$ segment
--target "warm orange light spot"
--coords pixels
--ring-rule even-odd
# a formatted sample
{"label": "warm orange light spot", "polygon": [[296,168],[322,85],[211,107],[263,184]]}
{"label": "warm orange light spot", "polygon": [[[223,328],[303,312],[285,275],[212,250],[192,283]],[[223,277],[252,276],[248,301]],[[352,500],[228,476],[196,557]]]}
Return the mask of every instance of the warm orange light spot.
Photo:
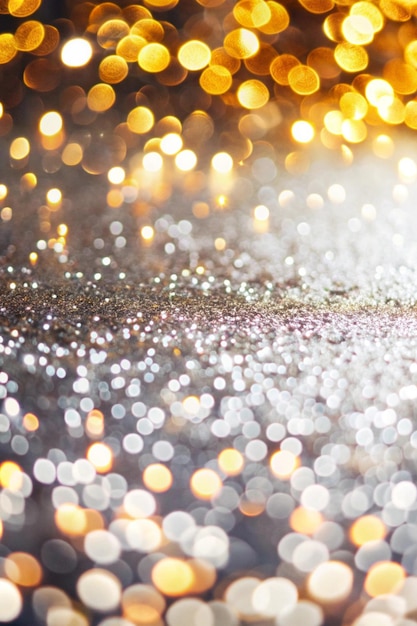
{"label": "warm orange light spot", "polygon": [[289,524],[294,531],[304,534],[311,535],[319,528],[323,521],[323,516],[318,512],[299,505],[292,513],[290,517]]}
{"label": "warm orange light spot", "polygon": [[61,131],[63,126],[63,121],[61,115],[55,111],[51,111],[44,114],[41,118],[39,122],[39,129],[42,134],[49,137],[55,135]]}
{"label": "warm orange light spot", "polygon": [[62,198],[62,193],[60,189],[56,188],[50,188],[46,194],[46,200],[49,207],[56,209],[60,207],[61,206]]}
{"label": "warm orange light spot", "polygon": [[145,38],[134,34],[130,34],[119,41],[116,48],[116,53],[123,58],[129,63],[136,62],[140,51],[147,43]]}
{"label": "warm orange light spot", "polygon": [[26,587],[32,587],[38,585],[42,578],[42,569],[38,561],[30,554],[22,552],[15,552],[7,556],[4,563],[5,572],[8,578],[17,584]]}
{"label": "warm orange light spot", "polygon": [[269,35],[275,35],[285,30],[288,26],[290,22],[290,17],[286,8],[280,3],[275,0],[271,0],[266,2],[271,14],[270,18],[267,23],[258,26],[257,28],[263,33]]}
{"label": "warm orange light spot", "polygon": [[113,463],[113,454],[111,448],[105,444],[100,442],[96,442],[90,446],[87,452],[87,458],[93,465],[98,473],[105,473],[109,471],[112,467]]}
{"label": "warm orange light spot", "polygon": [[[29,192],[33,190],[37,185],[37,178],[35,174],[31,172],[27,172],[21,177],[20,181],[21,189],[26,192]],[[0,199],[1,197],[1,184],[0,186]]]}
{"label": "warm orange light spot", "polygon": [[97,112],[102,112],[106,111],[112,107],[115,101],[116,97],[115,91],[112,86],[105,83],[99,83],[92,86],[88,93],[87,98],[87,104],[90,110]]}
{"label": "warm orange light spot", "polygon": [[162,71],[168,67],[170,60],[170,54],[168,49],[163,45],[155,41],[144,46],[140,51],[138,57],[138,63],[142,70],[151,73],[157,73]]}
{"label": "warm orange light spot", "polygon": [[266,502],[264,497],[257,492],[253,493],[248,493],[244,493],[240,498],[239,505],[239,509],[242,514],[248,517],[255,517],[262,514],[264,511]]}
{"label": "warm orange light spot", "polygon": [[110,55],[103,58],[99,66],[99,77],[104,82],[112,84],[117,84],[123,81],[126,77],[128,73],[128,66],[126,61],[122,57],[115,55]]}
{"label": "warm orange light spot", "polygon": [[224,47],[227,53],[234,58],[241,59],[249,58],[258,52],[260,45],[259,40],[255,33],[245,28],[238,28],[227,34],[224,40]]}
{"label": "warm orange light spot", "polygon": [[205,500],[209,500],[216,495],[222,487],[222,481],[216,472],[207,468],[203,468],[194,472],[190,482],[191,490],[196,497]]}
{"label": "warm orange light spot", "polygon": [[9,489],[15,490],[19,490],[22,484],[22,471],[19,465],[11,461],[4,461],[0,466],[0,486]]}
{"label": "warm orange light spot", "polygon": [[81,536],[85,534],[87,530],[87,517],[84,510],[80,507],[72,503],[65,503],[58,508],[55,513],[55,522],[58,529],[63,533],[70,536]]}
{"label": "warm orange light spot", "polygon": [[190,71],[197,71],[202,69],[209,64],[211,56],[211,51],[208,45],[201,41],[195,40],[190,40],[183,44],[178,51],[178,59],[181,65],[186,69]]}
{"label": "warm orange light spot", "polygon": [[105,524],[102,516],[100,512],[94,509],[83,509],[85,520],[85,530],[82,534],[84,535],[94,530],[100,530],[104,528]]}
{"label": "warm orange light spot", "polygon": [[64,164],[70,166],[74,166],[78,164],[82,161],[83,155],[83,150],[80,144],[71,142],[66,145],[62,153],[62,160]]}
{"label": "warm orange light spot", "polygon": [[143,473],[143,481],[145,486],[152,491],[156,493],[162,493],[169,490],[173,481],[171,471],[164,464],[155,463],[148,466]]}
{"label": "warm orange light spot", "polygon": [[[35,415],[31,413],[28,413],[24,415],[23,420],[23,425],[24,427],[27,431],[32,432],[36,431],[39,427],[39,421],[36,415]],[[35,254],[36,256],[35,263],[37,259],[37,254],[38,253],[30,253],[32,254],[30,255]]]}
{"label": "warm orange light spot", "polygon": [[289,54],[282,54],[277,57],[271,62],[270,69],[270,73],[275,82],[281,85],[285,86],[289,86],[289,78],[288,80],[289,73],[292,69],[300,64],[300,62],[296,56]]}
{"label": "warm orange light spot", "polygon": [[112,208],[118,208],[122,205],[124,201],[124,197],[122,192],[118,189],[112,189],[107,193],[106,198],[107,204]]}
{"label": "warm orange light spot", "polygon": [[8,63],[16,56],[17,52],[17,48],[14,35],[10,33],[2,33],[0,36],[0,64],[4,64]]}
{"label": "warm orange light spot", "polygon": [[298,467],[299,462],[297,457],[291,452],[287,450],[279,450],[272,455],[270,460],[270,464],[271,470],[274,475],[282,480],[286,480],[289,479],[294,470]]}
{"label": "warm orange light spot", "polygon": [[85,430],[87,435],[93,438],[101,437],[104,432],[104,415],[99,409],[93,409],[88,413],[85,425]]}
{"label": "warm orange light spot", "polygon": [[396,562],[386,561],[375,563],[369,570],[364,583],[365,592],[372,597],[393,593],[398,586],[405,578],[406,574],[402,566]]}
{"label": "warm orange light spot", "polygon": [[269,91],[266,85],[258,79],[251,79],[242,83],[237,90],[237,97],[240,104],[244,107],[251,110],[254,109],[258,109],[266,105],[269,99]]}
{"label": "warm orange light spot", "polygon": [[193,569],[187,562],[180,559],[167,557],[157,562],[152,571],[151,577],[156,588],[163,594],[174,597],[184,595],[189,592],[190,587],[194,584],[194,574]]}
{"label": "warm orange light spot", "polygon": [[77,68],[86,65],[91,59],[93,52],[92,47],[88,40],[81,38],[75,38],[67,41],[64,45],[61,51],[61,61],[68,67]]}
{"label": "warm orange light spot", "polygon": [[293,91],[300,95],[309,95],[315,93],[320,87],[320,78],[316,71],[312,68],[306,65],[300,64],[291,69],[288,75],[289,84]]}
{"label": "warm orange light spot", "polygon": [[30,144],[28,140],[24,137],[16,137],[12,142],[10,146],[10,157],[14,160],[20,160],[25,159],[29,155],[30,149]]}
{"label": "warm orange light spot", "polygon": [[255,0],[241,0],[233,7],[233,14],[237,22],[238,22],[243,26],[249,28],[256,28],[264,25],[270,21],[271,17],[271,11],[267,3],[262,0],[259,1]]}
{"label": "warm orange light spot", "polygon": [[355,520],[350,529],[350,538],[353,543],[358,546],[361,546],[370,541],[383,540],[387,532],[385,525],[382,520],[374,515],[366,515]]}
{"label": "warm orange light spot", "polygon": [[187,562],[193,573],[193,581],[189,591],[190,594],[199,594],[204,593],[213,587],[216,581],[216,569],[210,562],[197,558],[195,559],[191,559]]}
{"label": "warm orange light spot", "polygon": [[31,52],[40,46],[45,36],[45,27],[41,22],[34,20],[30,20],[24,22],[17,27],[15,34],[15,42],[17,50],[24,52]]}
{"label": "warm orange light spot", "polygon": [[146,133],[153,127],[154,123],[154,116],[151,110],[144,106],[139,106],[132,109],[129,113],[127,117],[127,125],[130,131],[137,134],[142,134]]}
{"label": "warm orange light spot", "polygon": [[154,237],[155,233],[153,227],[148,225],[146,225],[141,228],[141,236],[145,243],[151,243]]}
{"label": "warm orange light spot", "polygon": [[8,0],[8,12],[15,17],[21,18],[26,17],[32,14],[39,8],[41,4],[41,0]]}
{"label": "warm orange light spot", "polygon": [[237,450],[233,448],[229,448],[220,452],[218,459],[219,467],[226,475],[231,476],[235,476],[241,473],[244,466],[244,459],[242,454]]}
{"label": "warm orange light spot", "polygon": [[342,42],[336,46],[334,54],[335,60],[339,67],[344,71],[352,73],[362,71],[367,67],[369,59],[368,54],[364,47],[346,42]]}

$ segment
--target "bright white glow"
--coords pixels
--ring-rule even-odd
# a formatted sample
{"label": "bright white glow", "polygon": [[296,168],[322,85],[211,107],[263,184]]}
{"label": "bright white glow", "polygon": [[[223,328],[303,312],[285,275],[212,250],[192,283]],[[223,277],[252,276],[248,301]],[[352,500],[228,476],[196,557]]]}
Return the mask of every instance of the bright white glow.
{"label": "bright white glow", "polygon": [[222,174],[228,173],[232,170],[233,166],[233,159],[228,153],[224,152],[219,152],[213,156],[211,163],[214,170]]}
{"label": "bright white glow", "polygon": [[159,153],[155,152],[150,152],[145,154],[142,161],[143,167],[147,172],[157,172],[161,170],[163,165],[163,158]]}
{"label": "bright white glow", "polygon": [[74,38],[65,43],[61,51],[61,60],[66,66],[75,68],[84,66],[90,61],[93,51],[91,44],[84,38]]}

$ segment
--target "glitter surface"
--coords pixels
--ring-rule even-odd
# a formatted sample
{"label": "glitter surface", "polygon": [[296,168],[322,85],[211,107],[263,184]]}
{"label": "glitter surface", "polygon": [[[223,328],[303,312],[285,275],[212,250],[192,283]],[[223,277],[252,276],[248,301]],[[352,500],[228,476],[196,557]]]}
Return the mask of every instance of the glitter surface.
{"label": "glitter surface", "polygon": [[52,8],[38,0],[0,2],[4,31],[0,36],[0,146],[0,621],[15,626],[246,626],[414,626],[417,612],[417,433],[414,410],[417,393],[416,235],[417,152],[411,140],[416,127],[416,8],[414,2],[274,2],[259,0],[182,2],[153,0],[138,4],[69,2]]}

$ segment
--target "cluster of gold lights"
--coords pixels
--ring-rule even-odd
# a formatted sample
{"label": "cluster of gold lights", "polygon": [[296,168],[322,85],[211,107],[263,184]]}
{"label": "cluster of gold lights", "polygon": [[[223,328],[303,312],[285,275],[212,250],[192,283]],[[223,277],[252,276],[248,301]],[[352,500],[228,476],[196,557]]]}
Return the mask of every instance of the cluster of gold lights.
{"label": "cluster of gold lights", "polygon": [[[106,613],[121,608],[123,617],[133,624],[159,626],[169,600],[177,601],[191,596],[195,598],[218,586],[215,564],[203,557],[182,555],[180,549],[172,549],[178,538],[157,509],[156,496],[170,490],[175,480],[167,464],[154,461],[142,471],[143,488],[128,491],[123,500],[123,505],[114,512],[112,523],[120,523],[131,545],[145,554],[158,553],[160,558],[154,561],[151,570],[152,585],[136,584],[123,589],[119,579],[105,567],[120,557],[121,547],[107,527],[108,522],[100,510],[84,507],[70,500],[57,503],[54,520],[60,537],[77,551],[83,550],[95,563],[95,567],[84,572],[78,579],[77,592],[82,602],[91,609]],[[8,601],[0,604],[0,621],[7,622],[18,616],[22,609],[24,596],[31,589],[51,598],[47,603],[51,611],[66,608],[66,615],[53,616],[48,613],[48,623],[58,624],[64,618],[77,625],[88,626],[89,621],[86,614],[75,607],[65,593],[49,586],[43,589],[44,567],[40,559],[26,552],[11,551],[3,560],[3,574],[0,578],[0,598],[7,597]],[[282,592],[286,603],[290,595],[296,603],[299,592],[292,581],[277,577],[263,579],[250,575],[221,582],[217,595],[244,619],[248,617],[248,598],[244,596],[250,591],[252,618],[271,617],[279,613]],[[338,610],[351,597],[355,576],[353,566],[337,560],[329,560],[319,564],[309,573],[303,600],[312,610],[319,605],[331,611],[335,606]],[[190,474],[189,488],[197,500],[209,502],[218,495],[227,479],[238,479],[245,467],[245,456],[234,448],[225,448],[218,452],[216,468],[198,468]],[[114,456],[110,447],[101,441],[105,426],[102,411],[93,408],[87,417],[84,429],[90,441],[82,463],[87,463],[90,471],[104,476],[113,470]],[[398,592],[406,578],[406,572],[399,563],[381,560],[370,566],[362,582],[364,595],[370,601]],[[354,549],[374,546],[385,539],[390,529],[377,514],[364,514],[351,521],[346,530],[346,538]],[[315,508],[302,502],[292,511],[288,521],[290,529],[302,536],[313,537],[327,519]],[[302,467],[300,458],[288,450],[280,449],[270,455],[268,469],[272,478],[287,483],[298,468]],[[0,488],[7,493],[20,493],[27,484],[27,477],[19,464],[13,461],[4,461],[0,466]],[[240,497],[239,509],[242,515],[252,518],[265,512],[266,498],[250,497],[250,490]],[[32,434],[39,428],[39,419],[32,412],[23,416],[22,427]],[[307,613],[305,624],[318,623]],[[278,593],[278,600],[274,600],[268,591]],[[0,520],[0,540],[5,531]],[[44,478],[49,484],[54,478]]]}
{"label": "cluster of gold lights", "polygon": [[[69,3],[68,16],[47,24],[36,18],[42,8],[41,0],[2,0],[0,12],[13,18],[14,32],[0,34],[0,60],[7,89],[0,106],[0,136],[11,136],[10,158],[14,168],[27,167],[32,147],[27,137],[13,135],[13,110],[20,106],[27,93],[38,93],[43,105],[36,123],[44,170],[51,173],[63,166],[80,166],[91,175],[107,173],[115,188],[108,198],[111,206],[120,206],[123,198],[117,186],[125,181],[125,158],[133,152],[142,156],[127,168],[152,174],[161,170],[167,161],[182,174],[197,171],[208,151],[213,171],[227,172],[268,148],[284,155],[284,165],[293,172],[309,165],[299,154],[302,146],[319,143],[351,160],[353,146],[372,136],[375,152],[384,157],[393,148],[388,127],[404,125],[417,130],[417,30],[414,23],[417,5],[413,0],[293,0],[283,3],[272,0],[200,0],[182,7],[178,0],[148,0],[142,3]],[[78,131],[99,126],[101,120],[108,133],[109,124],[114,124],[105,140],[105,150],[95,148],[88,133]],[[24,180],[25,186],[36,186],[35,175]]]}

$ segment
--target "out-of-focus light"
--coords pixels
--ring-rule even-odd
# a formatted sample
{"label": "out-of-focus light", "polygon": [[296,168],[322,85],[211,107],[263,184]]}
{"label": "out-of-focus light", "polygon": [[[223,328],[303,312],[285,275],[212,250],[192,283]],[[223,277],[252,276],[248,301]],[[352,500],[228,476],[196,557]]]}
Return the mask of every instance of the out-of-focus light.
{"label": "out-of-focus light", "polygon": [[259,205],[255,207],[254,212],[254,218],[259,221],[267,221],[269,218],[270,213],[268,208],[264,205]]}
{"label": "out-of-focus light", "polygon": [[197,71],[202,69],[209,64],[211,56],[211,51],[208,45],[201,41],[195,40],[190,40],[181,46],[178,52],[178,60],[184,68],[190,71]]}
{"label": "out-of-focus light", "polygon": [[104,473],[108,472],[111,468],[113,464],[113,457],[112,450],[105,443],[98,442],[91,445],[88,450],[87,454],[87,458],[90,462],[95,467],[96,471],[100,473]]}
{"label": "out-of-focus light", "polygon": [[187,149],[181,151],[176,155],[175,160],[175,164],[178,169],[185,172],[190,171],[196,166],[197,162],[197,157],[194,151]]}
{"label": "out-of-focus light", "polygon": [[291,132],[294,139],[299,143],[307,144],[311,142],[314,138],[315,133],[314,128],[311,123],[303,120],[298,120],[292,125]]}
{"label": "out-of-focus light", "polygon": [[215,471],[208,468],[203,468],[195,471],[191,478],[190,485],[192,492],[198,499],[209,500],[216,495],[217,495],[222,487],[222,482],[219,476]]}
{"label": "out-of-focus light", "polygon": [[58,208],[61,203],[62,199],[62,192],[57,188],[52,188],[47,192],[46,196],[47,204],[55,208]]}
{"label": "out-of-focus light", "polygon": [[10,146],[10,157],[15,160],[20,160],[24,159],[29,155],[30,149],[30,144],[28,140],[24,137],[18,137],[13,140]]}
{"label": "out-of-focus light", "polygon": [[146,225],[148,226],[143,226],[141,229],[141,235],[143,239],[147,242],[151,242],[154,237],[154,230],[152,226]]}
{"label": "out-of-focus light", "polygon": [[65,43],[61,51],[61,59],[64,64],[69,67],[76,68],[85,66],[91,59],[93,52],[91,44],[85,38],[73,38]]}
{"label": "out-of-focus light", "polygon": [[117,166],[110,169],[107,176],[109,181],[113,184],[120,184],[124,181],[125,177],[125,171],[122,167],[118,166]]}
{"label": "out-of-focus light", "polygon": [[144,155],[142,161],[143,168],[148,172],[157,172],[161,170],[163,166],[163,157],[157,152],[153,151]]}
{"label": "out-of-focus light", "polygon": [[183,143],[181,136],[177,133],[168,133],[161,138],[160,147],[163,153],[167,155],[174,155],[180,151],[182,147]]}
{"label": "out-of-focus light", "polygon": [[63,125],[63,121],[61,116],[58,112],[54,111],[50,111],[42,116],[39,123],[39,129],[42,134],[46,136],[52,136],[58,133],[62,130]]}
{"label": "out-of-focus light", "polygon": [[214,170],[219,173],[224,174],[231,172],[233,165],[233,160],[231,156],[226,152],[219,152],[213,156],[212,161],[211,159],[211,164]]}

